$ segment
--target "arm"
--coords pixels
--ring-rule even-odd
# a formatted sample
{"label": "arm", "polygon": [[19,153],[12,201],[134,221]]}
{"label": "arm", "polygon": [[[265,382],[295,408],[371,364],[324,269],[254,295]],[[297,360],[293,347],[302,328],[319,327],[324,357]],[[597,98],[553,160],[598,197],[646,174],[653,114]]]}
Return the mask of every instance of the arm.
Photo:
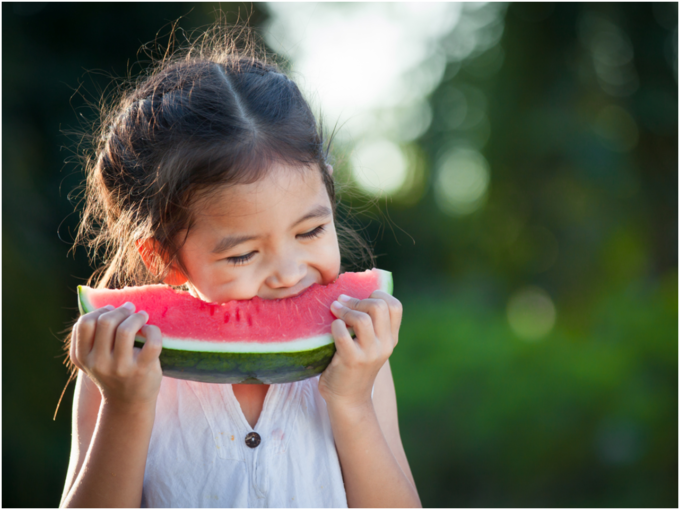
{"label": "arm", "polygon": [[85,459],[86,454],[89,448],[96,424],[101,402],[101,396],[97,386],[79,369],[76,383],[73,402],[72,421],[72,440],[69,464],[65,485],[60,504],[61,507],[80,471]]}
{"label": "arm", "polygon": [[146,407],[117,409],[104,404],[100,408],[91,443],[84,457],[79,472],[62,503],[62,507],[139,507],[141,502],[143,479],[147,453],[153,423],[154,409]]}
{"label": "arm", "polygon": [[[144,326],[147,316],[122,307],[116,310],[101,309],[82,316],[74,330],[71,358],[84,374],[79,374],[74,405],[72,449],[68,475],[61,503],[62,507],[140,507],[144,471],[161,375],[158,358],[161,348],[160,330],[153,326]],[[143,350],[133,348],[134,335],[141,329],[147,340]]]}
{"label": "arm", "polygon": [[402,470],[415,489],[415,483],[403,446],[400,435],[397,410],[396,393],[390,365],[388,360],[378,374],[375,384],[375,390],[373,398],[374,405],[380,426],[391,451]]}
{"label": "arm", "polygon": [[[332,326],[337,351],[331,363],[320,379],[319,390],[326,401],[345,484],[349,507],[420,507],[421,505],[399,435],[395,392],[388,360],[397,341],[401,317],[401,304],[394,298],[383,292],[377,291],[367,300],[345,299],[342,304],[334,304],[331,310],[339,319]],[[351,338],[346,326],[351,326],[356,333],[356,340]],[[375,395],[371,400],[371,390],[375,382]]]}
{"label": "arm", "polygon": [[401,441],[398,427],[396,399],[389,363],[387,361],[376,378],[373,406],[369,403],[354,409],[336,408],[329,406],[329,410],[336,446],[341,463],[349,507],[422,507]]}

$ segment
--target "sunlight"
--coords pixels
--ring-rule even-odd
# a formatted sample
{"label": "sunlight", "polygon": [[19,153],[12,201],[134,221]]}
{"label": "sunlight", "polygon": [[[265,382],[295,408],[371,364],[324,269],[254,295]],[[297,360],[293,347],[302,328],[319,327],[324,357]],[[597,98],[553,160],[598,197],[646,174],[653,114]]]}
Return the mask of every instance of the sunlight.
{"label": "sunlight", "polygon": [[[504,55],[502,48],[496,48],[504,29],[504,4],[481,3],[267,3],[266,7],[270,14],[263,33],[267,44],[290,62],[292,76],[328,128],[339,127],[335,141],[340,150],[355,153],[350,162],[364,165],[351,170],[356,183],[366,192],[388,196],[398,192],[405,200],[409,196],[407,170],[403,168],[403,146],[417,139],[427,132],[434,116],[428,98],[456,62],[484,55],[471,69],[472,74],[486,76],[495,73],[503,63]],[[457,172],[440,172],[445,191],[442,197],[450,212],[463,215],[479,207],[488,183],[488,164],[469,164]],[[480,150],[489,138],[490,126],[485,113],[485,97],[479,90],[469,87],[451,92],[451,101],[458,108],[447,121],[448,126],[464,129],[468,144]],[[390,158],[390,164],[377,162],[377,153]],[[354,150],[361,140],[370,140],[361,147]]]}

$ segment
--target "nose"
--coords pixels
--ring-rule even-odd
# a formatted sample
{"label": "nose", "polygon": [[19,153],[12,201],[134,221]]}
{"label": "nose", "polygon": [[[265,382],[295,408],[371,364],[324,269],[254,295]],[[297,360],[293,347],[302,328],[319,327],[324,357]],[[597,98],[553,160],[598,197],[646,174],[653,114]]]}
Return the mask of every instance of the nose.
{"label": "nose", "polygon": [[299,283],[306,275],[306,265],[294,260],[290,260],[286,261],[280,261],[274,268],[271,274],[267,279],[266,282],[269,287],[273,289],[286,288],[292,287]]}

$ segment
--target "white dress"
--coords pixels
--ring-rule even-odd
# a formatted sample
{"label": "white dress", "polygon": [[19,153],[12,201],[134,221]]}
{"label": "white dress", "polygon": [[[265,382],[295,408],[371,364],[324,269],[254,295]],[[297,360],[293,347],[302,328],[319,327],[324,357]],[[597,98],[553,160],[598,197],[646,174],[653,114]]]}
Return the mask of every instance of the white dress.
{"label": "white dress", "polygon": [[[259,419],[254,429],[250,427],[229,384],[207,384],[164,377],[159,394],[144,478],[142,507],[347,507],[344,485],[325,402],[318,392],[319,376],[295,383],[270,385]],[[248,434],[251,445],[261,440],[254,449],[245,444]]]}

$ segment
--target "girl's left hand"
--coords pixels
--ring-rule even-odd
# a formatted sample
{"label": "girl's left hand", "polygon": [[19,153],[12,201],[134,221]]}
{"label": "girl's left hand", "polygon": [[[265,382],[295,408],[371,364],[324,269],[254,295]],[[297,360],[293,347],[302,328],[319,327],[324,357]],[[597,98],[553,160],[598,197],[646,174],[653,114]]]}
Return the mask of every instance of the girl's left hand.
{"label": "girl's left hand", "polygon": [[[368,299],[360,300],[342,295],[331,305],[331,311],[339,319],[332,322],[332,332],[337,350],[330,364],[320,377],[319,391],[328,404],[359,406],[371,401],[371,393],[377,374],[392,353],[398,341],[398,334],[402,316],[402,305],[397,299],[383,291],[374,291]],[[352,338],[348,330],[348,326],[354,329],[356,338]]]}

